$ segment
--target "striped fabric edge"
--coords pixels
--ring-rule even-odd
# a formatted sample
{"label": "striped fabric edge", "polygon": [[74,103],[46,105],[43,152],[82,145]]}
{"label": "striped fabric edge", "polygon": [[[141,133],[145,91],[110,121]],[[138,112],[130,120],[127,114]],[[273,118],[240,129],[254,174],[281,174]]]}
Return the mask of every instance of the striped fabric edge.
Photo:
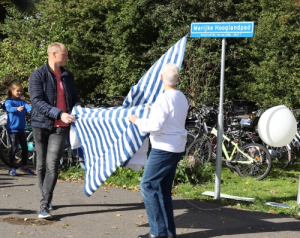
{"label": "striped fabric edge", "polygon": [[141,147],[146,135],[138,130],[136,126],[128,121],[128,117],[133,114],[137,114],[141,118],[149,116],[150,110],[146,106],[147,103],[151,104],[155,102],[157,96],[163,92],[163,86],[159,76],[162,66],[168,63],[175,63],[180,69],[183,61],[187,36],[185,36],[169,49],[143,76],[140,80],[137,85],[133,86],[130,91],[121,107],[89,109],[91,108],[73,107],[72,115],[76,117],[76,122],[72,124],[80,142],[84,157],[86,170],[84,182],[84,192],[87,196],[91,196],[117,168],[128,163],[130,159],[137,151]]}

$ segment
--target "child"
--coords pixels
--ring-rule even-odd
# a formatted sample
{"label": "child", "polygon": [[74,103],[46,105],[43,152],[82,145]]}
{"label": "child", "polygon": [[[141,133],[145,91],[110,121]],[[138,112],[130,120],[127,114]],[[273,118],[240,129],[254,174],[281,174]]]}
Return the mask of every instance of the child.
{"label": "child", "polygon": [[31,106],[19,97],[23,94],[23,88],[20,83],[15,82],[11,84],[8,90],[8,97],[4,103],[4,107],[8,114],[7,123],[6,127],[8,132],[11,143],[11,147],[9,161],[9,174],[15,176],[13,175],[17,175],[14,165],[16,150],[18,146],[18,142],[20,143],[22,151],[22,166],[18,169],[22,172],[32,175],[35,173],[27,167],[27,163],[28,155],[28,151],[26,137],[24,130],[25,128],[25,113],[31,111]]}

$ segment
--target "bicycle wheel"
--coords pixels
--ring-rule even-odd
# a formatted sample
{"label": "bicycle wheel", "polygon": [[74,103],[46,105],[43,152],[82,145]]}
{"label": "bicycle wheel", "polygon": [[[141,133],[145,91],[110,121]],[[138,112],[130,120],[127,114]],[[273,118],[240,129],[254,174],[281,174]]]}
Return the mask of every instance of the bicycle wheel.
{"label": "bicycle wheel", "polygon": [[294,164],[296,161],[299,155],[299,145],[294,141],[292,141],[288,146],[290,147],[291,153],[291,157],[290,164]]}
{"label": "bicycle wheel", "polygon": [[194,142],[195,138],[196,135],[190,132],[187,132],[187,140],[185,149],[187,150],[188,147]]}
{"label": "bicycle wheel", "polygon": [[185,127],[185,128],[189,134],[190,133],[196,135],[199,133],[200,129],[196,124],[187,124]]}
{"label": "bicycle wheel", "polygon": [[66,144],[64,149],[63,152],[62,156],[59,163],[62,170],[66,168],[70,167],[70,166],[72,163],[73,157],[72,159],[72,154],[70,146],[67,144]]}
{"label": "bicycle wheel", "polygon": [[[0,153],[0,157],[3,162],[8,166],[10,166],[9,160],[10,150],[11,146],[9,140],[8,135],[6,130],[2,130],[1,133]],[[16,168],[19,168],[22,164],[22,160],[20,155],[19,157],[19,151],[21,151],[21,149],[17,148],[16,153],[14,164],[15,169]]]}
{"label": "bicycle wheel", "polygon": [[[289,146],[285,146],[277,148],[273,152],[279,155],[275,158],[274,164],[281,168],[287,168],[289,166],[292,159],[292,155],[291,150],[287,147]],[[271,152],[272,154],[272,151]]]}
{"label": "bicycle wheel", "polygon": [[28,161],[27,159],[28,164],[33,164],[33,158],[34,154],[33,153],[35,144],[34,141],[33,132],[31,131],[27,131],[29,132],[25,132],[27,137],[27,141],[28,155]]}
{"label": "bicycle wheel", "polygon": [[266,147],[260,144],[255,143],[251,143],[242,147],[241,150],[243,152],[252,158],[253,158],[253,162],[250,164],[245,164],[245,161],[249,161],[249,159],[245,156],[242,153],[238,152],[235,158],[235,159],[237,163],[235,166],[236,171],[241,177],[250,178],[257,180],[261,180],[265,178],[269,173],[271,169],[272,165],[272,162],[270,154]]}
{"label": "bicycle wheel", "polygon": [[191,156],[195,158],[196,160],[202,164],[204,164],[210,162],[211,158],[212,151],[212,147],[210,141],[205,137],[201,137],[203,138],[196,139],[189,147],[186,151],[186,156]]}

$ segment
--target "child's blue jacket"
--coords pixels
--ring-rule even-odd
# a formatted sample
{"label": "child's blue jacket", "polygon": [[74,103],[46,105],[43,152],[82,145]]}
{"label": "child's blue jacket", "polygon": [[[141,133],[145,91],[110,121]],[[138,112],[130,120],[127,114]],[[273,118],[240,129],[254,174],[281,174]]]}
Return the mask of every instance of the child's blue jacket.
{"label": "child's blue jacket", "polygon": [[[8,114],[7,123],[6,127],[8,132],[9,133],[24,132],[25,126],[25,114],[26,112],[30,112],[32,107],[25,101],[21,99],[19,99],[7,98],[4,104],[6,110]],[[24,104],[24,108],[21,112],[16,109],[20,106],[23,106]]]}

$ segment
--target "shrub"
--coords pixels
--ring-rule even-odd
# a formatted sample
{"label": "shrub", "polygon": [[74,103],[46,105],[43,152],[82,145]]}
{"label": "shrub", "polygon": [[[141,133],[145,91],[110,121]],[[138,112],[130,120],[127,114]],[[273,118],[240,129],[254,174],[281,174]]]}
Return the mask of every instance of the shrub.
{"label": "shrub", "polygon": [[201,164],[198,160],[191,156],[185,156],[178,164],[174,180],[174,184],[186,183],[197,184],[202,183],[213,180],[214,170],[213,172],[214,168],[210,163]]}

